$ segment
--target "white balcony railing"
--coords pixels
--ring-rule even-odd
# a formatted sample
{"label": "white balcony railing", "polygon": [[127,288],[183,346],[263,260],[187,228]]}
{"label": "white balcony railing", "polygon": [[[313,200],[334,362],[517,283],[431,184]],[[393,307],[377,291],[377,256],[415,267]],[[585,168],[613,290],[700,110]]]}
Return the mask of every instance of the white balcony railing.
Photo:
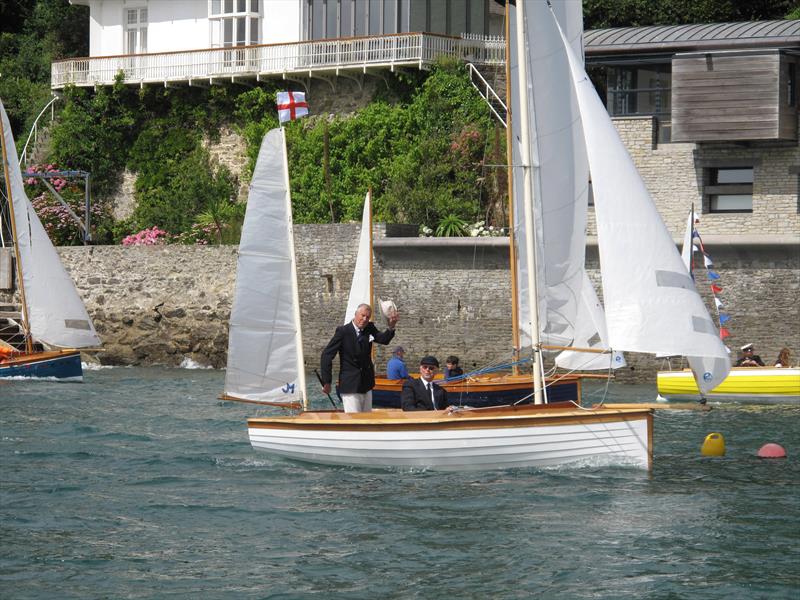
{"label": "white balcony railing", "polygon": [[309,76],[334,72],[359,70],[365,73],[368,68],[389,68],[411,66],[422,69],[444,55],[478,64],[503,64],[505,57],[505,43],[502,37],[467,36],[458,38],[433,34],[413,33],[392,35],[229,48],[218,48],[190,51],[73,59],[53,63],[51,69],[51,88],[59,89],[71,84],[78,86],[110,85],[119,71],[124,74],[125,82],[135,84],[204,81],[226,78],[248,78],[292,75]]}

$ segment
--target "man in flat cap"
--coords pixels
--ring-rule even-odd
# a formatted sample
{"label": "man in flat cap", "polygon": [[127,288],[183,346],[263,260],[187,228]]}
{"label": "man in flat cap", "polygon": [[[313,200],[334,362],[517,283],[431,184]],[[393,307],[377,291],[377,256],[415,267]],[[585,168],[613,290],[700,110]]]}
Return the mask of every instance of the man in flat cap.
{"label": "man in flat cap", "polygon": [[405,381],[402,388],[401,397],[401,407],[405,411],[442,410],[450,406],[447,396],[448,392],[432,381],[439,367],[439,361],[434,356],[424,356],[420,362],[420,378]]}
{"label": "man in flat cap", "polygon": [[760,356],[754,354],[754,346],[751,342],[741,347],[742,355],[735,365],[737,367],[750,367],[765,366]]}

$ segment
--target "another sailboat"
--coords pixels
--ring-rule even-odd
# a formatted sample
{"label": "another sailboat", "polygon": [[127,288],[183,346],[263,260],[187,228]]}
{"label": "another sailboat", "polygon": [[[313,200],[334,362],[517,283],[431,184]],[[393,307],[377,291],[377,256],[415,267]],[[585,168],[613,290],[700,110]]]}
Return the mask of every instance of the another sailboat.
{"label": "another sailboat", "polygon": [[69,275],[64,268],[46,232],[26,195],[10,124],[2,102],[0,102],[0,122],[5,192],[5,205],[9,207],[8,218],[13,245],[18,288],[22,307],[20,315],[3,315],[19,325],[22,333],[22,340],[3,344],[0,365],[0,378],[15,377],[56,379],[62,381],[82,381],[81,348],[98,348],[101,343],[82,301]]}
{"label": "another sailboat", "polygon": [[[800,403],[800,367],[787,366],[781,367],[748,367],[732,368],[729,374],[714,388],[702,393],[696,383],[691,369],[675,370],[662,370],[657,373],[657,387],[659,395],[665,400],[702,400],[706,399],[772,403]],[[694,256],[696,252],[702,253],[704,265],[708,271],[711,267],[711,260],[706,252],[696,226],[697,221],[693,206],[690,211],[683,243],[682,258],[689,274],[695,279]],[[723,303],[716,297],[716,291],[714,297],[721,327],[725,315],[719,311]],[[717,286],[715,279],[711,278],[713,289],[721,291],[721,287]]]}

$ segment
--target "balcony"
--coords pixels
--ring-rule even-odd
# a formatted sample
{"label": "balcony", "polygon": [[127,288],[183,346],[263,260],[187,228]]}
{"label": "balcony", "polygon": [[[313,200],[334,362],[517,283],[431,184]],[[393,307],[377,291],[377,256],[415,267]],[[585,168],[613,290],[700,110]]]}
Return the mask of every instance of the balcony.
{"label": "balcony", "polygon": [[85,86],[112,85],[118,72],[123,72],[125,83],[141,85],[180,83],[203,85],[223,81],[280,77],[290,79],[351,73],[367,73],[404,67],[426,69],[440,57],[450,57],[481,65],[503,65],[505,60],[505,42],[502,37],[464,36],[459,38],[427,33],[411,33],[391,35],[279,44],[206,49],[191,51],[70,59],[53,63],[51,67],[51,89],[58,90],[68,85]]}

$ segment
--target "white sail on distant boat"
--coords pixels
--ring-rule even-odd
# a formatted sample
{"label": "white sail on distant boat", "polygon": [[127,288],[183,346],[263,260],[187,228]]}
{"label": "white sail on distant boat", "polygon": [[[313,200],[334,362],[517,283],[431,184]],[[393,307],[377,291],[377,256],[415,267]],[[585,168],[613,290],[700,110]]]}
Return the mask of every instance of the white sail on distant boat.
{"label": "white sail on distant boat", "polygon": [[0,100],[3,166],[6,200],[10,206],[9,223],[11,227],[22,310],[19,321],[24,335],[24,348],[20,348],[0,364],[0,377],[26,377],[78,381],[83,379],[79,348],[97,348],[102,344],[71,278],[64,268],[57,253],[25,192],[11,128],[4,106]]}
{"label": "white sail on distant boat", "polygon": [[354,317],[357,307],[361,304],[372,304],[373,292],[373,279],[372,272],[373,264],[372,241],[372,223],[371,190],[366,193],[362,215],[361,226],[356,262],[345,314],[344,323],[350,322]]}
{"label": "white sail on distant boat", "polygon": [[[560,406],[542,404],[469,410],[410,412],[379,410],[368,413],[344,413],[336,411],[307,411],[295,416],[279,418],[252,418],[247,421],[252,446],[279,455],[312,462],[352,465],[390,466],[417,466],[438,469],[478,469],[560,464],[584,460],[611,462],[649,468],[652,462],[652,410],[645,408],[567,408]],[[566,306],[577,315],[578,303],[554,293],[554,300],[549,302],[544,319],[554,319],[554,327],[543,324],[544,336],[566,336],[571,323],[561,318]],[[546,38],[552,41],[557,22],[547,12],[544,2],[518,2],[518,18],[523,32],[526,28],[525,10],[537,12],[527,20],[547,17],[550,29]],[[552,69],[561,73],[560,88],[569,76],[564,60],[564,47],[552,47],[544,53],[535,46],[545,37],[528,38],[528,49],[544,61],[557,57],[562,69],[551,64]],[[536,260],[527,260],[534,274],[561,273],[575,280],[578,294],[585,274],[557,264],[536,270]],[[526,174],[527,220],[541,211],[533,206],[533,182]],[[531,317],[531,342],[537,350],[541,332]],[[537,307],[538,295],[528,286],[532,316],[540,314]],[[525,106],[531,81],[526,78],[526,83],[517,87],[522,97],[520,105]],[[525,240],[526,258],[535,259],[532,235]],[[546,103],[547,110],[559,110],[564,105]],[[539,122],[549,122],[550,116],[539,112]],[[563,158],[571,161],[569,145]],[[568,121],[569,128],[579,126],[580,122]],[[569,9],[568,3],[559,3],[560,10]]]}
{"label": "white sail on distant boat", "polygon": [[[692,357],[688,359],[690,370],[659,370],[657,374],[657,389],[660,397],[665,400],[729,400],[762,403],[782,403],[793,404],[800,403],[800,367],[785,365],[779,368],[771,367],[753,367],[733,368],[721,382],[709,391],[697,386],[695,373],[700,372],[707,368],[703,358]],[[696,233],[697,218],[693,206],[688,215],[681,256],[688,273],[694,278],[693,257],[695,252],[700,251],[698,247],[699,237]],[[708,268],[711,264],[710,259],[702,250],[704,265]],[[718,310],[722,304],[715,295],[714,299]]]}

